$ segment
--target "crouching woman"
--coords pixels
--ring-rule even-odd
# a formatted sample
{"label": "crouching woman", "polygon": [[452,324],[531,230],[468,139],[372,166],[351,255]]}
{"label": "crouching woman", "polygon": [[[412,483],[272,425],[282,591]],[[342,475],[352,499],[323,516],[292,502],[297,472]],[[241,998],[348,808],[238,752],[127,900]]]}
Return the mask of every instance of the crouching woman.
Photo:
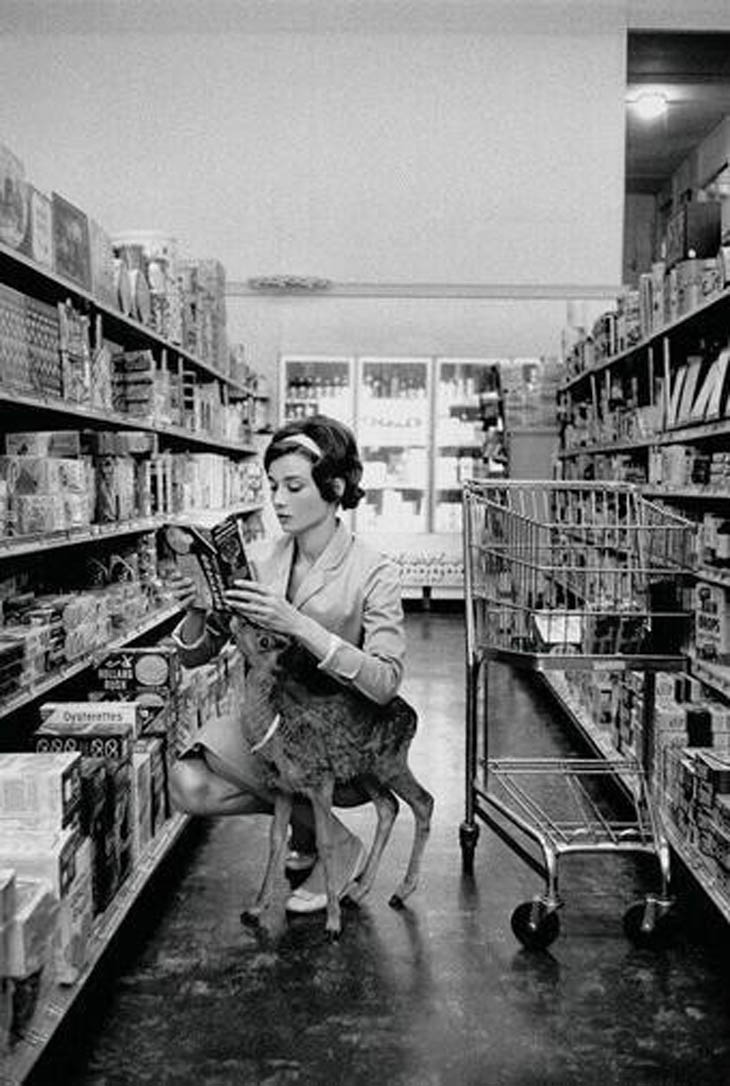
{"label": "crouching woman", "polygon": [[[352,534],[340,519],[338,510],[355,508],[365,493],[360,487],[362,466],[355,439],[347,427],[323,415],[288,423],[275,433],[263,456],[274,507],[283,535],[250,548],[253,580],[238,581],[226,596],[232,613],[276,633],[287,634],[307,653],[317,673],[353,688],[377,704],[386,704],[398,693],[404,670],[405,636],[399,577],[395,564]],[[179,811],[208,816],[273,812],[273,798],[266,784],[263,755],[246,748],[239,722],[233,716],[207,723],[171,769],[172,801]],[[288,868],[311,873],[288,897],[287,910],[311,913],[326,906],[323,870],[315,852],[313,812],[309,801],[297,796],[293,807]],[[187,612],[174,634],[183,665],[191,667],[211,661],[231,634],[195,604],[192,582],[173,574],[172,591]],[[340,897],[361,869],[365,856],[361,841],[333,813],[331,830],[334,846],[333,873]],[[335,787],[334,806],[353,807],[368,801],[355,784]]]}

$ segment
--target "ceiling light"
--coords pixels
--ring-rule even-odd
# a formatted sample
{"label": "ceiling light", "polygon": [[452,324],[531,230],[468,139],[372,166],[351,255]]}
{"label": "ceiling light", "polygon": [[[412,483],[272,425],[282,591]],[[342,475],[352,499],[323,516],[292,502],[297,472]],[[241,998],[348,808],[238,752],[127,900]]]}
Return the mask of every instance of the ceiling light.
{"label": "ceiling light", "polygon": [[656,91],[644,91],[628,100],[638,118],[647,121],[655,120],[667,114],[668,100],[666,94]]}

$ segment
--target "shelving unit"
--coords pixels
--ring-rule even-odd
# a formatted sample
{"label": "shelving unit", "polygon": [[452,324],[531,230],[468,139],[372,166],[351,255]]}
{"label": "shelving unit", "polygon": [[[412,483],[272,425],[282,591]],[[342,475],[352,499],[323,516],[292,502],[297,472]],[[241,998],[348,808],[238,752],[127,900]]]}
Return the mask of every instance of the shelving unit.
{"label": "shelving unit", "polygon": [[91,936],[88,959],[77,981],[72,986],[55,986],[42,1002],[33,1019],[32,1026],[24,1037],[15,1043],[11,1051],[0,1060],[0,1086],[22,1086],[35,1067],[46,1047],[51,1041],[73,1008],[79,1004],[84,991],[141,894],[161,864],[182,837],[189,823],[189,816],[173,815],[162,828],[150,844],[145,855],[118,891],[110,907],[98,918]]}
{"label": "shelving unit", "polygon": [[[694,572],[695,584],[725,591],[727,603],[730,599],[730,571],[705,560],[712,548],[702,518],[730,519],[730,478],[718,466],[730,457],[730,400],[725,353],[730,325],[730,290],[726,286],[701,302],[696,308],[669,322],[623,350],[601,360],[565,381],[559,392],[563,427],[559,457],[564,478],[625,478],[638,483],[646,497],[679,511],[698,524],[698,564]],[[668,796],[661,795],[661,813],[672,848],[726,920],[730,923],[730,877],[674,823]],[[730,706],[730,667],[690,647],[689,676],[723,703]],[[618,756],[609,739],[595,724],[584,707],[576,704],[550,676],[551,689],[584,736],[609,759]],[[730,610],[717,616],[718,641],[729,628]]]}
{"label": "shelving unit", "polygon": [[[730,923],[730,897],[727,885],[713,869],[707,857],[697,848],[683,839],[665,813],[662,822],[663,827],[670,845],[701,888],[708,896],[726,921]],[[620,757],[610,742],[571,695],[562,676],[554,672],[542,672],[540,678],[558,702],[562,710],[576,729],[595,751],[610,762],[618,762]],[[616,774],[615,779],[626,791],[630,791],[631,783],[622,779],[620,774]]]}
{"label": "shelving unit", "polygon": [[108,653],[127,646],[151,633],[180,614],[180,607],[173,606],[161,608],[145,617],[141,622],[126,630],[99,649],[47,675],[45,679],[26,690],[20,691],[15,695],[0,702],[0,720],[41,699],[58,687],[79,675],[97,663]]}
{"label": "shelving unit", "polygon": [[[99,347],[99,335],[122,349],[151,351],[156,363],[174,373],[194,373],[194,381],[217,388],[211,396],[224,407],[236,401],[255,399],[257,395],[132,318],[125,316],[78,286],[0,243],[0,283],[28,297],[54,306],[67,300],[92,319],[92,344]],[[0,1083],[17,1086],[27,1078],[47,1045],[76,1003],[154,872],[183,835],[188,818],[174,815],[161,828],[103,913],[95,919],[88,957],[81,975],[73,985],[63,987],[54,982],[42,988],[39,1004],[25,1033],[0,1060]],[[236,460],[257,456],[255,441],[232,440],[215,430],[216,422],[209,432],[171,424],[153,415],[136,417],[48,393],[41,394],[4,382],[0,370],[0,422],[5,432],[48,430],[139,431],[153,436],[153,449],[212,453]],[[174,520],[211,525],[232,511],[244,517],[263,510],[259,501],[244,501],[225,509],[206,509],[176,514],[163,512],[110,523],[90,524],[29,535],[0,536],[0,567],[31,570],[30,560],[47,554],[50,560],[69,551],[153,532]],[[26,712],[54,691],[101,662],[108,653],[145,641],[176,620],[181,611],[177,604],[156,607],[96,649],[43,675],[40,679],[0,700],[0,720],[5,724],[5,750],[13,741],[13,732],[34,727],[35,714]]]}

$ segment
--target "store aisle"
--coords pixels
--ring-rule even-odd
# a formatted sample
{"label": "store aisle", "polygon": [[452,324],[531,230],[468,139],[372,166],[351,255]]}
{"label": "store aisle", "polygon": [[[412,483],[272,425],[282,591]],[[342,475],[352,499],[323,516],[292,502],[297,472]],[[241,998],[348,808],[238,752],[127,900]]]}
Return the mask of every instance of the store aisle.
{"label": "store aisle", "polygon": [[[295,918],[280,939],[265,941],[239,924],[240,905],[254,893],[266,852],[267,819],[233,819],[206,824],[169,883],[169,897],[140,948],[117,954],[120,973],[98,991],[99,1020],[90,1046],[75,1038],[55,1052],[44,1081],[59,1086],[376,1086],[569,1086],[594,1082],[640,1086],[727,1086],[730,1082],[730,971],[717,953],[728,929],[713,929],[698,897],[685,898],[692,925],[675,948],[658,954],[635,951],[622,936],[621,914],[654,874],[631,861],[580,859],[564,869],[562,934],[547,953],[532,955],[519,948],[508,926],[511,909],[539,888],[539,880],[503,845],[482,827],[473,881],[462,878],[457,828],[463,815],[463,632],[459,615],[411,613],[408,618],[410,669],[406,692],[422,714],[413,754],[414,770],[437,798],[434,828],[426,856],[423,884],[405,911],[396,913],[386,905],[410,848],[411,813],[403,809],[371,897],[360,910],[348,909],[343,937],[334,945],[324,941],[322,918]],[[495,726],[507,734],[513,753],[553,753],[575,749],[551,707],[525,677],[500,667],[494,673]],[[370,810],[346,816],[354,827],[370,830]]]}

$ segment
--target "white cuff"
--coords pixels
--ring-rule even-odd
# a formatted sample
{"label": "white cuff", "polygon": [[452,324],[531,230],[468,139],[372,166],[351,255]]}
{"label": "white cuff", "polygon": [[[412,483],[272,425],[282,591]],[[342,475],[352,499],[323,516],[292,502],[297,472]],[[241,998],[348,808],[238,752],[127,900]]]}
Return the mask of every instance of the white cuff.
{"label": "white cuff", "polygon": [[318,669],[325,669],[331,664],[334,657],[342,643],[342,639],[337,635],[332,633],[329,640],[328,649],[324,657],[317,665]]}

